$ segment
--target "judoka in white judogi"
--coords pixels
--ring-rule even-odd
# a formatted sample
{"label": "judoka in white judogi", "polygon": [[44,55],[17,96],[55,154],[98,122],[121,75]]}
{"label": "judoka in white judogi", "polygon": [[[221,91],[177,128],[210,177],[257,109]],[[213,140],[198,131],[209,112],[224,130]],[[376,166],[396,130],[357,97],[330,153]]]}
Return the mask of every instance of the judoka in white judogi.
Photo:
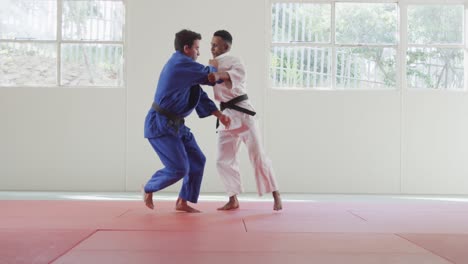
{"label": "judoka in white judogi", "polygon": [[[215,100],[221,103],[221,108],[226,116],[230,117],[231,123],[229,127],[218,127],[218,134],[217,170],[225,186],[226,191],[230,198],[230,201],[218,210],[229,210],[239,208],[239,203],[237,199],[237,195],[243,192],[238,159],[237,155],[241,141],[246,145],[251,163],[254,167],[257,190],[259,195],[266,193],[273,193],[274,203],[274,210],[282,210],[282,205],[277,184],[271,163],[264,151],[261,141],[258,124],[255,116],[255,109],[247,98],[246,79],[246,74],[244,65],[238,58],[230,55],[229,52],[232,41],[232,37],[228,31],[221,30],[214,33],[211,50],[215,60],[210,60],[211,63],[218,67],[218,72],[209,75],[210,82],[218,82],[214,87],[214,92]],[[237,101],[233,105],[232,100]]]}

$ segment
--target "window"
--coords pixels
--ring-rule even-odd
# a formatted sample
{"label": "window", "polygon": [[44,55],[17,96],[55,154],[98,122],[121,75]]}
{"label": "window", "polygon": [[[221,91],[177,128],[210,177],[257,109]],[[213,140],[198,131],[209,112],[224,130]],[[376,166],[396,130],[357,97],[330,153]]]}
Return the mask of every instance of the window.
{"label": "window", "polygon": [[393,3],[331,3],[274,3],[272,7],[272,29],[271,78],[274,87],[325,88],[333,87],[340,89],[365,88],[395,88],[396,78],[397,21],[397,6]]}
{"label": "window", "polygon": [[396,61],[397,39],[397,6],[393,3],[336,3],[335,6],[335,46],[336,54],[335,58],[336,72],[336,88],[348,89],[359,88],[394,88],[396,85]]}
{"label": "window", "polygon": [[[273,87],[311,89],[323,88],[330,89],[394,89],[406,83],[408,88],[457,89],[464,89],[464,8],[462,4],[419,5],[378,2],[367,3],[359,2],[344,2],[314,3],[301,1],[301,3],[271,3],[271,22],[270,78]],[[403,19],[399,13],[408,14]],[[405,28],[404,32],[399,31],[400,26]],[[406,78],[406,82],[399,81]]]}
{"label": "window", "polygon": [[455,89],[463,89],[464,85],[464,73],[463,60],[464,62],[463,15],[464,9],[463,5],[410,5],[408,8],[408,38],[407,61],[407,81],[409,88]]}
{"label": "window", "polygon": [[272,6],[272,36],[271,59],[271,70],[273,85],[277,87],[327,87],[331,85],[332,77],[331,69],[332,65],[331,61],[332,55],[331,44],[331,4],[289,3],[279,3]]}
{"label": "window", "polygon": [[124,65],[124,35],[125,13],[123,0],[0,0],[0,86],[77,87],[124,87],[123,69]]}

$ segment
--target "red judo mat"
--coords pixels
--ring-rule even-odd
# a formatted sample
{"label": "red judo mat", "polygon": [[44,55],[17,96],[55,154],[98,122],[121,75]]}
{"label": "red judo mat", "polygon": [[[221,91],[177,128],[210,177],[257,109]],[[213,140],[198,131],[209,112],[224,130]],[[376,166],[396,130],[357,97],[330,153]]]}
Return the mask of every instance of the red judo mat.
{"label": "red judo mat", "polygon": [[195,206],[203,213],[191,214],[174,211],[174,201],[155,202],[156,210],[148,210],[141,201],[84,201],[68,200],[32,201],[28,200],[0,201],[0,263],[187,263],[222,264],[239,263],[393,263],[468,263],[468,202],[391,200],[381,201],[370,200],[348,201],[343,199],[330,201],[283,201],[284,211],[273,212],[271,202],[260,202],[242,201],[240,210],[225,212],[215,210],[224,202],[201,202]]}

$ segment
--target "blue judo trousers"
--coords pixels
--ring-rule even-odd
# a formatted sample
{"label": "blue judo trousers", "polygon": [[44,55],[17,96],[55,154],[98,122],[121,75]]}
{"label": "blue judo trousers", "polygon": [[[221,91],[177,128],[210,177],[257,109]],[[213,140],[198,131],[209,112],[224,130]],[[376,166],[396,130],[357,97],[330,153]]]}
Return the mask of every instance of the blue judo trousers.
{"label": "blue judo trousers", "polygon": [[[144,188],[146,193],[159,191],[183,179],[183,182],[179,197],[195,204],[198,200],[206,159],[189,128],[183,122],[176,124],[166,116],[151,108],[146,116],[144,130],[144,135],[149,141],[165,167],[155,172]],[[200,118],[209,116],[218,109],[215,104],[201,88],[199,84],[208,84],[207,75],[217,70],[213,67],[202,65],[177,50],[167,62],[161,72],[154,98],[154,102],[165,110],[178,117],[185,118],[195,109]]]}

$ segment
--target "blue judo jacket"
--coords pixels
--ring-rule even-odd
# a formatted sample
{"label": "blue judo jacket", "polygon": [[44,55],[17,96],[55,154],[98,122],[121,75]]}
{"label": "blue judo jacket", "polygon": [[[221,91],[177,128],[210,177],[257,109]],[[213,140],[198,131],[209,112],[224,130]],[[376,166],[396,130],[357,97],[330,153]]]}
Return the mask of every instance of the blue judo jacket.
{"label": "blue judo jacket", "polygon": [[[154,98],[154,102],[171,113],[183,118],[187,117],[191,112],[195,109],[200,118],[209,116],[218,109],[215,104],[202,89],[199,85],[202,84],[213,85],[208,82],[207,75],[211,72],[216,72],[216,68],[199,64],[191,58],[185,55],[181,51],[176,51],[171,57],[162,69]],[[146,116],[144,128],[144,138],[153,138],[169,134],[174,134],[178,132],[168,124],[168,119],[151,108]],[[185,125],[181,126],[180,133],[189,130]]]}

